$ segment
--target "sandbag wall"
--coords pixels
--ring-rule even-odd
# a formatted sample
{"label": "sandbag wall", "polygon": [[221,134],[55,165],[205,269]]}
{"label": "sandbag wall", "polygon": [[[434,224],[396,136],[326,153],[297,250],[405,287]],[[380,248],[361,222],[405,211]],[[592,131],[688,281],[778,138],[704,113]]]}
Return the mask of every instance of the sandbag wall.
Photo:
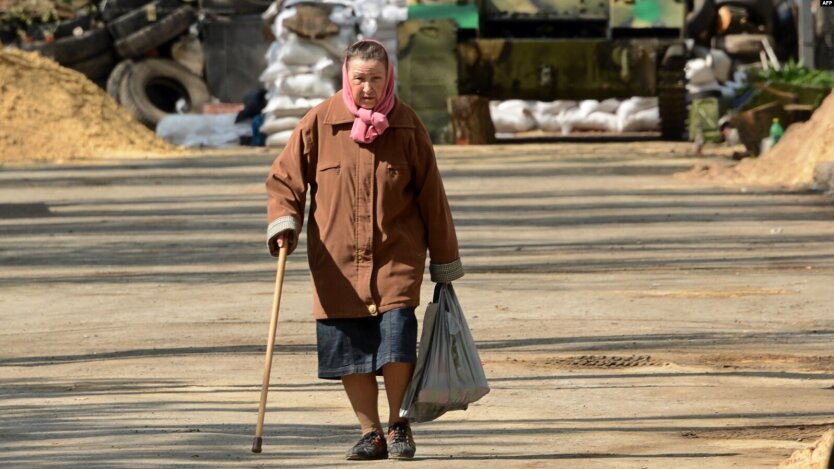
{"label": "sandbag wall", "polygon": [[660,116],[657,97],[633,97],[625,100],[609,99],[601,101],[593,100],[574,101],[570,100],[558,100],[551,102],[517,100],[497,101],[490,101],[490,112],[498,137],[510,137],[514,134],[537,130],[567,134],[576,131],[626,132],[651,131],[660,130]]}
{"label": "sandbag wall", "polygon": [[264,121],[260,128],[261,133],[267,135],[266,146],[280,146],[286,144],[299,121],[308,111],[341,88],[341,67],[344,50],[357,39],[367,37],[376,39],[385,44],[391,54],[392,65],[396,66],[396,23],[406,18],[405,1],[363,0],[363,1],[334,3],[286,2],[281,10],[267,11],[265,17],[275,16],[271,28],[275,39],[266,54],[267,66],[260,78],[267,91],[267,105],[263,111]]}
{"label": "sandbag wall", "polygon": [[263,111],[264,120],[260,130],[266,137],[266,146],[280,146],[286,144],[293,130],[304,114],[335,92],[340,86],[340,54],[353,39],[352,28],[355,18],[349,7],[301,4],[297,6],[287,6],[276,15],[271,27],[275,40],[270,46],[266,54],[267,67],[259,77],[267,91],[267,104]]}

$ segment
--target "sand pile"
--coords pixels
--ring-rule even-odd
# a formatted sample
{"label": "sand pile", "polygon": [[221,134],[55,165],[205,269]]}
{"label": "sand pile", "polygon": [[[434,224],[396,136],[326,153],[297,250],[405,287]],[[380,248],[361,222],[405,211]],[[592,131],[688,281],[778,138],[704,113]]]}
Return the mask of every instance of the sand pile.
{"label": "sand pile", "polygon": [[140,124],[102,90],[80,73],[63,67],[37,54],[6,48],[0,50],[0,163],[46,161],[54,162],[76,159],[135,156],[175,152],[176,148],[156,137],[152,131]]}
{"label": "sand pile", "polygon": [[719,182],[725,182],[757,186],[779,186],[793,189],[811,186],[814,182],[814,172],[819,163],[827,161],[834,161],[834,92],[828,96],[814,113],[809,121],[791,125],[780,141],[772,150],[758,158],[749,158],[730,168],[714,166],[696,168],[688,174]]}
{"label": "sand pile", "polygon": [[780,469],[830,469],[834,467],[834,459],[832,459],[832,448],[834,448],[834,429],[831,429],[824,433],[822,437],[809,447],[804,449],[798,450],[787,460],[781,463],[778,467]]}

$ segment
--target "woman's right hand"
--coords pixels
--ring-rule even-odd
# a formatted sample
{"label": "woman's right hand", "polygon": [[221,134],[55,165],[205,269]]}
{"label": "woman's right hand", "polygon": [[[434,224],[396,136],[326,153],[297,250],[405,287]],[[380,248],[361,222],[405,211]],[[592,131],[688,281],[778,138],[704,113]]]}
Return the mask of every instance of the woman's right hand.
{"label": "woman's right hand", "polygon": [[270,239],[269,244],[269,250],[273,256],[278,256],[278,253],[283,246],[287,246],[292,251],[292,245],[291,247],[292,240],[291,236],[293,235],[292,231],[284,231],[280,233],[275,235]]}

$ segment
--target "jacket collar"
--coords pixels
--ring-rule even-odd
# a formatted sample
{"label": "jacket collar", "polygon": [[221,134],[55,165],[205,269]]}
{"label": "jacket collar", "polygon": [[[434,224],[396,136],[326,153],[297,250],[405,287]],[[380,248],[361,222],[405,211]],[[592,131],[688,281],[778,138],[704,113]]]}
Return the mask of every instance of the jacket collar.
{"label": "jacket collar", "polygon": [[[352,124],[355,118],[344,103],[342,96],[342,91],[340,90],[331,98],[324,120],[324,124],[329,125]],[[395,98],[395,103],[394,107],[388,116],[389,128],[395,127],[404,128],[414,128],[415,124],[410,118],[399,98]]]}

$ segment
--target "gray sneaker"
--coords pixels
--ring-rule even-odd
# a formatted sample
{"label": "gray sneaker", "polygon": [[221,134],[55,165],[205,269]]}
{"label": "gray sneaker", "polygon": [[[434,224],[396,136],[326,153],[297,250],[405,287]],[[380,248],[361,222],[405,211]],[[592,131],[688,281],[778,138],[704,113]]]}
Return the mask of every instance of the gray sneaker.
{"label": "gray sneaker", "polygon": [[390,427],[388,431],[388,453],[390,458],[399,459],[406,459],[413,458],[416,451],[416,447],[408,421],[403,420],[397,422]]}
{"label": "gray sneaker", "polygon": [[367,433],[346,453],[346,460],[375,460],[388,458],[388,453],[385,440],[378,431],[372,431]]}

